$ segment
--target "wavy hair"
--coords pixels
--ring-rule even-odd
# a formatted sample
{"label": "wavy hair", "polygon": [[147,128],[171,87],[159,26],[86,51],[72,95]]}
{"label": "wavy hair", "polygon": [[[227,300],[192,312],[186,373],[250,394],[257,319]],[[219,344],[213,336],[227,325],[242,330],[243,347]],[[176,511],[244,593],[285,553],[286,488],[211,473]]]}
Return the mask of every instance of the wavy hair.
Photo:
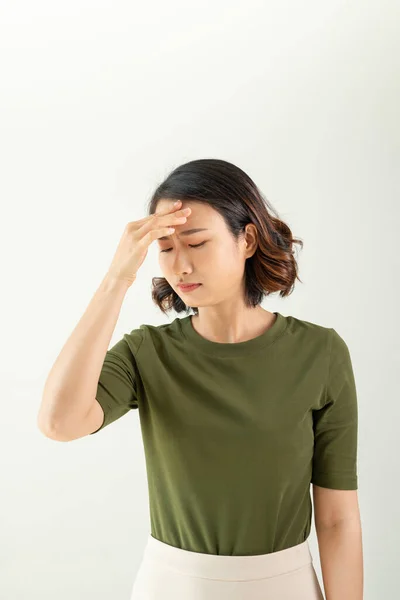
{"label": "wavy hair", "polygon": [[[281,220],[276,212],[251,179],[243,170],[231,163],[220,159],[200,159],[190,161],[175,168],[155,190],[148,204],[148,215],[155,214],[159,199],[190,200],[208,204],[222,216],[236,242],[248,223],[253,223],[257,229],[258,245],[254,254],[245,261],[245,302],[247,306],[255,307],[261,303],[264,297],[276,292],[282,297],[287,296],[293,291],[296,279],[301,280],[298,274],[298,267],[294,255],[294,245],[299,244],[303,249],[303,240],[294,238],[288,225]],[[152,299],[164,314],[173,309],[178,313],[184,312],[189,313],[191,308],[196,315],[199,308],[186,305],[164,277],[153,277],[152,282]]]}

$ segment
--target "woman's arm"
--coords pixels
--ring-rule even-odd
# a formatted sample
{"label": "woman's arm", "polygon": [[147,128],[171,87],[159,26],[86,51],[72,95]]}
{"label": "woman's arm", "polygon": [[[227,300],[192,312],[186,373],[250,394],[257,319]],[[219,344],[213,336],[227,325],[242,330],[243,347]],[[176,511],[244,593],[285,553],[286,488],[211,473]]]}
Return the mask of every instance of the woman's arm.
{"label": "woman's arm", "polygon": [[326,600],[363,600],[363,565],[362,532],[357,490],[338,490],[313,485],[313,497],[315,524],[318,542],[322,575]]}

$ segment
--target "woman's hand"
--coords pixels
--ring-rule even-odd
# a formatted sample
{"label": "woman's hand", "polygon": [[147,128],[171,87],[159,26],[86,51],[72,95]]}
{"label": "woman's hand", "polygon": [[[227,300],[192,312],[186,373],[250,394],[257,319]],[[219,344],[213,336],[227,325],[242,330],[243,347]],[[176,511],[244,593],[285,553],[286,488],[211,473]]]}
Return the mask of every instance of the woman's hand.
{"label": "woman's hand", "polygon": [[116,280],[125,282],[131,285],[136,279],[137,272],[146,257],[149,245],[156,239],[163,236],[171,234],[174,230],[174,225],[184,223],[191,210],[190,208],[180,210],[181,200],[177,205],[173,204],[172,207],[168,207],[140,220],[129,222],[126,226],[108,271],[107,275]]}

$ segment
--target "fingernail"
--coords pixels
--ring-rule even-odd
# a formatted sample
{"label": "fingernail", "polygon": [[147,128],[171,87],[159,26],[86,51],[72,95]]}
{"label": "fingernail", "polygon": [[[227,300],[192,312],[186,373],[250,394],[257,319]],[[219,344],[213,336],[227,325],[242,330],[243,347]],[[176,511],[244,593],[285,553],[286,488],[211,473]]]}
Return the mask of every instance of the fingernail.
{"label": "fingernail", "polygon": [[177,202],[174,202],[173,206],[174,204],[174,206],[179,204],[181,202],[179,201],[175,201]]}

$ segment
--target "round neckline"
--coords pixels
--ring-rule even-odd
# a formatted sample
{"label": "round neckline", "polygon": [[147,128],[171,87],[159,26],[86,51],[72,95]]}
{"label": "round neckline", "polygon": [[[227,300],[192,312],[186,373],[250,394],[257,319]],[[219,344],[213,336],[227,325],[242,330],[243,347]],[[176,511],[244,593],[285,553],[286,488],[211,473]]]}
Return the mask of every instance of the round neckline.
{"label": "round neckline", "polygon": [[192,315],[187,316],[182,318],[178,318],[185,339],[193,345],[199,350],[211,355],[228,357],[233,356],[243,355],[251,353],[268,345],[275,341],[284,331],[287,325],[287,320],[285,316],[278,312],[274,311],[276,318],[273,324],[266,331],[259,335],[246,341],[229,343],[230,342],[216,342],[209,340],[198,333],[194,328],[191,319]]}

